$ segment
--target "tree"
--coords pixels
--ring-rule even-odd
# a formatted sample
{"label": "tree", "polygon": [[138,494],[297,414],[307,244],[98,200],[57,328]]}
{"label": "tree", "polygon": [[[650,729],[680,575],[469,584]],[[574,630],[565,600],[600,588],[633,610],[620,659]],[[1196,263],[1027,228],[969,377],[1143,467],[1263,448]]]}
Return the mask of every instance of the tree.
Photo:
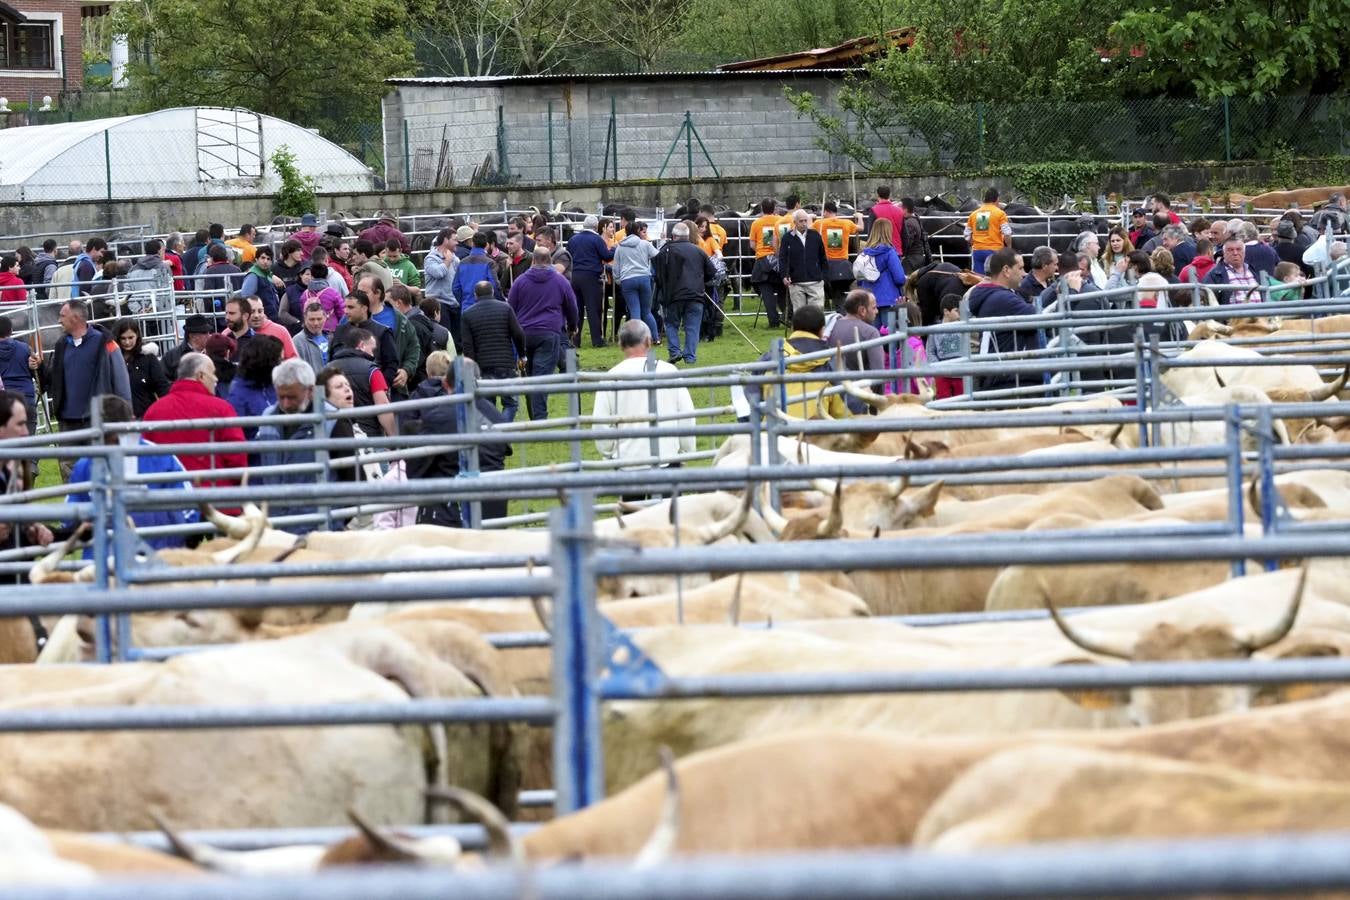
{"label": "tree", "polygon": [[313,127],[373,118],[385,90],[384,79],[412,73],[412,45],[403,33],[407,15],[403,5],[372,0],[346,0],[340,5],[314,0],[289,0],[283,4],[250,0],[147,0],[116,5],[116,29],[128,35],[130,46],[140,52],[128,69],[129,84],[147,106],[192,105],[240,106]]}

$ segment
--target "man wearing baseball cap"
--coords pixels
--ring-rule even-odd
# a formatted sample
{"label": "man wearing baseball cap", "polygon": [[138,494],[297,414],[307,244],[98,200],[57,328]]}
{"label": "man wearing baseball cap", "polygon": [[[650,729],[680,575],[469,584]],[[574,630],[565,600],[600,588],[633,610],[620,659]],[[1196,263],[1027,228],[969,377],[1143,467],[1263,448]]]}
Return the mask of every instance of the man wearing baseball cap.
{"label": "man wearing baseball cap", "polygon": [[214,332],[210,322],[204,315],[191,315],[186,320],[184,327],[184,338],[182,342],[165,353],[162,360],[166,375],[170,382],[177,380],[177,370],[178,364],[184,354],[192,352],[203,352],[208,338]]}
{"label": "man wearing baseball cap", "polygon": [[322,236],[318,230],[318,217],[312,213],[306,213],[301,218],[300,228],[291,236],[300,244],[303,252],[302,260],[308,264],[314,249],[320,243]]}

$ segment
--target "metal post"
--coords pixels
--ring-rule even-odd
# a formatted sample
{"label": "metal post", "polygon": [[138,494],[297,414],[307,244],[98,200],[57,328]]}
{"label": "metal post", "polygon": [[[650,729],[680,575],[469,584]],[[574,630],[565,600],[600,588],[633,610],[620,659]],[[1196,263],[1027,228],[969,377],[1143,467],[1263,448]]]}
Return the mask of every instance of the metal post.
{"label": "metal post", "polygon": [[507,151],[506,131],[504,121],[504,105],[499,105],[497,111],[497,137],[499,164],[500,174],[509,175],[510,169]]}
{"label": "metal post", "polygon": [[1224,131],[1225,157],[1225,162],[1231,162],[1233,158],[1232,151],[1230,99],[1225,95],[1222,99]]}
{"label": "metal post", "polygon": [[[134,565],[136,542],[134,526],[129,520],[125,503],[127,455],[123,451],[121,440],[126,439],[136,439],[130,435],[124,437],[119,435],[116,442],[109,447],[108,462],[109,472],[108,483],[109,503],[108,507],[113,540],[114,574],[118,587],[130,584],[129,571]],[[115,622],[115,647],[112,654],[119,661],[126,661],[131,642],[131,626],[129,613],[118,613]],[[91,425],[99,406],[96,399],[91,405]],[[130,457],[136,461],[137,469],[139,457]]]}
{"label": "metal post", "polygon": [[411,177],[410,134],[409,122],[405,118],[403,121],[403,150],[405,182],[405,190],[412,190]]}
{"label": "metal post", "polygon": [[616,98],[611,95],[611,113],[609,126],[611,138],[611,143],[613,158],[613,176],[615,181],[619,180],[618,171],[618,156],[617,121]]}
{"label": "metal post", "polygon": [[[901,369],[909,369],[913,363],[912,355],[908,340],[908,317],[902,306],[897,306],[895,310],[896,320],[896,332],[900,338],[894,349],[895,355],[898,355]],[[892,385],[893,394],[899,395],[903,392],[904,378],[898,378]]]}
{"label": "metal post", "polygon": [[[468,402],[457,404],[455,411],[457,428],[460,434],[478,434],[482,430],[474,398]],[[453,363],[455,392],[473,397],[476,392],[476,379],[471,367],[465,366],[463,356],[457,356]],[[480,470],[480,444],[475,443],[461,448],[458,453],[460,477],[476,478]],[[478,528],[481,524],[481,501],[475,499],[468,502],[460,501],[462,526],[466,528]]]}
{"label": "metal post", "polygon": [[692,164],[692,121],[690,111],[686,110],[684,124],[686,147],[688,177],[691,181],[693,177]]}
{"label": "metal post", "polygon": [[552,111],[553,107],[552,100],[547,103],[547,129],[548,151],[548,179],[550,184],[554,184],[554,147]]}
{"label": "metal post", "polygon": [[550,513],[552,540],[551,569],[557,584],[553,607],[553,680],[556,711],[553,751],[556,814],[562,815],[579,810],[601,799],[604,791],[600,707],[598,688],[601,660],[593,565],[593,494],[579,491],[568,498],[563,507]]}
{"label": "metal post", "polygon": [[[315,476],[317,484],[324,484],[331,480],[330,454],[323,441],[329,434],[326,426],[327,418],[326,399],[323,384],[315,384],[312,390],[311,411],[314,415],[315,423],[313,439],[319,444],[315,451],[316,460],[321,464],[322,468]],[[335,530],[331,504],[325,503],[321,504],[318,511],[324,516],[324,522],[321,527],[326,530]],[[353,477],[359,477],[359,466],[354,470]]]}
{"label": "metal post", "polygon": [[[111,165],[110,136],[110,129],[105,129],[103,134],[104,138],[105,162],[106,196],[108,201],[112,201],[113,197],[113,189]],[[87,288],[81,291],[84,293]]]}
{"label": "metal post", "polygon": [[1149,426],[1143,415],[1148,411],[1148,382],[1146,378],[1146,365],[1143,348],[1142,329],[1136,329],[1134,337],[1135,371],[1136,403],[1136,412],[1140,414],[1138,424],[1138,438],[1140,447],[1148,447],[1150,435]]}
{"label": "metal post", "polygon": [[[1263,404],[1258,409],[1258,421],[1259,475],[1261,482],[1261,508],[1257,511],[1261,518],[1263,535],[1272,535],[1277,529],[1277,508],[1278,497],[1274,469],[1274,455],[1273,410],[1269,404]],[[1263,564],[1266,571],[1277,571],[1279,562],[1274,559],[1266,559]]]}
{"label": "metal post", "polygon": [[[961,357],[964,363],[970,363],[971,359],[970,344],[970,333],[962,332],[961,351]],[[963,391],[968,399],[974,399],[974,378],[971,374],[962,375]],[[959,307],[960,320],[967,324],[970,320],[969,304],[964,297]]]}
{"label": "metal post", "polygon": [[[1226,411],[1226,437],[1228,452],[1227,473],[1229,496],[1229,520],[1235,539],[1243,538],[1244,523],[1244,506],[1241,439],[1242,427],[1238,404],[1230,404]],[[1245,560],[1240,558],[1230,561],[1232,578],[1246,575]]]}
{"label": "metal post", "polygon": [[[1162,392],[1161,375],[1157,361],[1162,358],[1160,347],[1160,336],[1155,332],[1149,335],[1149,344],[1147,349],[1146,362],[1148,367],[1149,411],[1157,409],[1163,396]],[[1162,446],[1162,422],[1155,421],[1152,425],[1151,446],[1156,447]]]}
{"label": "metal post", "polygon": [[[775,412],[785,412],[787,408],[786,381],[779,381],[773,393],[774,400],[769,400],[769,392],[762,390],[761,394],[765,399],[766,411],[768,415],[765,423],[768,463],[772,465],[780,465],[782,460],[778,444],[778,434],[781,421]],[[781,376],[785,374],[784,338],[775,338],[771,345],[771,357],[775,364],[777,373]],[[770,492],[770,501],[773,509],[781,511],[781,495],[777,481],[771,483]]]}
{"label": "metal post", "polygon": [[[574,429],[577,420],[581,414],[580,394],[574,391],[567,393],[568,415]],[[576,348],[568,348],[565,357],[565,370],[571,377],[572,383],[576,383],[578,368],[578,353]],[[579,439],[574,438],[570,442],[571,458],[575,472],[581,470],[582,454],[582,445]]]}
{"label": "metal post", "polygon": [[[652,427],[656,427],[656,417],[658,412],[657,393],[653,377],[647,390],[648,402],[648,412],[651,417],[650,422]],[[644,371],[650,378],[656,372],[656,360],[654,348],[649,348],[644,365]],[[654,458],[660,458],[660,440],[654,433],[649,439],[649,454]]]}
{"label": "metal post", "polygon": [[[99,451],[91,456],[91,486],[94,568],[94,589],[101,594],[109,590],[110,582],[108,567],[108,538],[109,522],[108,509],[109,493],[108,489],[109,473],[108,457]],[[112,634],[108,613],[99,613],[95,619],[95,657],[98,662],[107,663],[112,661]],[[91,406],[90,425],[96,429],[102,430],[101,407],[94,402]],[[99,447],[102,443],[101,439],[96,441]]]}

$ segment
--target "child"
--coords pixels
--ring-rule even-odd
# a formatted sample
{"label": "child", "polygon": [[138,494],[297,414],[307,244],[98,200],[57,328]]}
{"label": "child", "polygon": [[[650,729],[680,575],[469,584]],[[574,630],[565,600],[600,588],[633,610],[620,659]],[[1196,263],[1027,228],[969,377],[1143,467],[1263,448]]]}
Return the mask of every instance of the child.
{"label": "child", "polygon": [[[926,367],[929,361],[923,338],[917,335],[910,334],[907,339],[910,366],[915,368]],[[932,377],[912,377],[904,380],[903,393],[932,396],[934,389]],[[912,302],[908,302],[903,305],[907,318],[908,328],[916,328],[922,326],[922,314],[918,305]]]}
{"label": "child", "polygon": [[[935,363],[962,358],[963,342],[968,341],[970,337],[965,333],[931,334],[928,339],[927,357]],[[935,377],[936,398],[940,399],[962,395],[964,388],[963,377]],[[953,293],[942,296],[940,303],[944,323],[959,322],[961,295]]]}
{"label": "child", "polygon": [[1268,292],[1269,300],[1276,302],[1301,299],[1303,295],[1303,287],[1304,279],[1302,271],[1298,264],[1291,261],[1282,261],[1275,268],[1273,272],[1273,280],[1268,280],[1268,284],[1282,284],[1291,286]]}

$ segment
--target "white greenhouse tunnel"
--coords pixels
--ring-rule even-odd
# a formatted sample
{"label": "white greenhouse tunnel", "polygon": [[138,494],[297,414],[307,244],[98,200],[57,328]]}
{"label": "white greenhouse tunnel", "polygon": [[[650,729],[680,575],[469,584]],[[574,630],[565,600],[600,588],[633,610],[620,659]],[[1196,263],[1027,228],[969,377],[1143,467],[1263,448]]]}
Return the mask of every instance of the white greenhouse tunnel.
{"label": "white greenhouse tunnel", "polygon": [[275,192],[281,186],[268,160],[283,145],[294,155],[299,172],[316,180],[320,193],[362,192],[374,189],[374,173],[356,157],[311,130],[283,120],[242,109],[183,107],[137,115],[86,121],[0,129],[0,202],[41,202],[46,201],[193,197]]}

